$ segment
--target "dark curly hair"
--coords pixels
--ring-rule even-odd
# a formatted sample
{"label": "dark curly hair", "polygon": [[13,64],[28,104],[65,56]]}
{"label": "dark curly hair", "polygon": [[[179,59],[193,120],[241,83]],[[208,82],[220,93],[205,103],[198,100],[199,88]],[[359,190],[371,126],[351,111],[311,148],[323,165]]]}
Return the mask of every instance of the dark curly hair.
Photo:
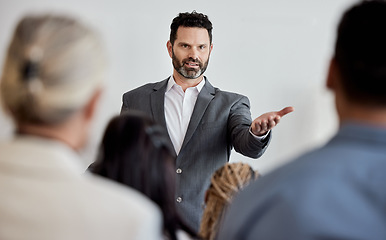
{"label": "dark curly hair", "polygon": [[192,11],[191,13],[187,12],[183,13],[179,13],[178,16],[174,18],[170,27],[171,28],[170,37],[170,41],[173,46],[177,36],[177,31],[180,26],[185,27],[193,27],[204,28],[208,31],[210,42],[211,44],[212,42],[212,29],[213,29],[211,21],[208,18],[208,16],[201,13],[197,13],[196,11]]}

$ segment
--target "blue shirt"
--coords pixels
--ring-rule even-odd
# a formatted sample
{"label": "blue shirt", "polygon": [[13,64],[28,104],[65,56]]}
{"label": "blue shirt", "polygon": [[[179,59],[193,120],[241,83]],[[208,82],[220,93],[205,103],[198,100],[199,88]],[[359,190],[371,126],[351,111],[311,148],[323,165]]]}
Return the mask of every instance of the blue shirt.
{"label": "blue shirt", "polygon": [[265,239],[269,240],[282,239],[298,240],[305,239],[386,239],[386,129],[382,128],[354,123],[345,123],[339,131],[325,146],[305,154],[297,159],[256,181],[238,195],[226,215],[224,224],[220,228],[219,239],[223,240],[232,239]]}

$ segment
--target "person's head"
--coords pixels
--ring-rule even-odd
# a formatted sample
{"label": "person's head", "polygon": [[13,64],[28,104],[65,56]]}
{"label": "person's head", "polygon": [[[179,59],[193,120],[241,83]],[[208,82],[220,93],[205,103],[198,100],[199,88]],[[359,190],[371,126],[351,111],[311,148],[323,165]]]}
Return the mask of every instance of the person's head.
{"label": "person's head", "polygon": [[204,239],[215,239],[222,216],[225,209],[231,202],[236,193],[245,187],[252,181],[259,177],[259,173],[253,169],[250,165],[240,162],[235,163],[228,163],[217,170],[211,177],[211,183],[206,193],[205,200],[206,207],[205,207],[201,223],[200,232],[200,236]]}
{"label": "person's head", "polygon": [[108,124],[103,137],[97,160],[88,168],[92,172],[136,189],[146,195],[160,207],[163,213],[165,231],[170,235],[175,234],[175,230],[182,227],[176,211],[174,195],[175,193],[175,159],[170,141],[168,139],[166,130],[141,113],[132,111],[112,118]]}
{"label": "person's head", "polygon": [[[356,4],[345,12],[341,20],[337,30],[337,37],[333,59],[331,63],[328,81],[328,87],[333,89],[336,93],[339,89],[342,94],[344,101],[364,107],[377,107],[386,108],[386,33],[384,29],[386,26],[386,1],[380,0],[375,1],[362,1]],[[337,100],[338,110],[342,101]]]}
{"label": "person's head", "polygon": [[11,40],[5,60],[1,82],[1,94],[3,106],[6,112],[10,113],[18,128],[25,126],[52,126],[59,125],[66,121],[79,111],[86,108],[92,112],[104,78],[105,64],[105,57],[101,42],[93,31],[73,18],[62,16],[45,15],[41,16],[25,16],[18,24]]}
{"label": "person's head", "polygon": [[130,112],[113,117],[109,122],[104,133],[99,151],[98,159],[92,166],[91,170],[95,173],[137,189],[142,192],[160,205],[168,202],[162,197],[173,195],[174,187],[174,158],[165,132],[163,128],[144,115],[138,112]]}
{"label": "person's head", "polygon": [[179,27],[194,28],[201,28],[207,31],[209,39],[209,43],[212,44],[212,29],[213,29],[211,21],[208,18],[208,16],[201,13],[197,13],[196,11],[192,11],[191,13],[187,12],[183,13],[179,13],[177,17],[174,18],[170,27],[171,31],[170,32],[170,38],[169,40],[173,46],[177,38],[177,34]]}
{"label": "person's head", "polygon": [[212,24],[206,15],[194,11],[190,13],[181,13],[176,17],[173,20],[171,25],[170,38],[167,44],[169,54],[172,59],[173,66],[176,72],[186,79],[197,79],[204,73],[208,65],[210,54],[213,46],[212,43]]}

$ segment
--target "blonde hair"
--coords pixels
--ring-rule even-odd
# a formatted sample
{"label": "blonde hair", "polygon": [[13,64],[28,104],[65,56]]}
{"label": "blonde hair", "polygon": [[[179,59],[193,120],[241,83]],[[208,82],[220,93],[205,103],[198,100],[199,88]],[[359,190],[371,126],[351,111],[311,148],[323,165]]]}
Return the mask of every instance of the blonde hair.
{"label": "blonde hair", "polygon": [[228,163],[219,169],[212,175],[211,184],[206,193],[206,204],[201,223],[200,232],[200,236],[204,239],[210,240],[215,239],[218,230],[218,226],[225,208],[226,208],[231,201],[233,196],[250,182],[258,178],[259,176],[258,172],[253,170],[250,165],[239,162],[237,163]]}
{"label": "blonde hair", "polygon": [[74,19],[68,17],[44,15],[44,16],[26,16],[18,23],[6,55],[0,86],[3,107],[10,112],[14,119],[18,123],[49,124],[55,124],[65,120],[71,115],[86,104],[104,80],[105,66],[105,55],[100,41],[94,32]]}

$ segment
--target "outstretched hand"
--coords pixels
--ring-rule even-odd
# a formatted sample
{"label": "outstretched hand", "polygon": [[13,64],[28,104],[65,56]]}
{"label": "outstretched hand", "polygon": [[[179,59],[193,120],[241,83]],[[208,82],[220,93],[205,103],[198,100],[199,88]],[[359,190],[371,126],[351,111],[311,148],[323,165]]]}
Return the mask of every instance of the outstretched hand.
{"label": "outstretched hand", "polygon": [[257,136],[261,136],[265,135],[268,131],[272,129],[279,123],[281,118],[287,114],[294,111],[294,107],[286,107],[279,111],[270,112],[263,114],[254,120],[251,125],[251,132]]}

